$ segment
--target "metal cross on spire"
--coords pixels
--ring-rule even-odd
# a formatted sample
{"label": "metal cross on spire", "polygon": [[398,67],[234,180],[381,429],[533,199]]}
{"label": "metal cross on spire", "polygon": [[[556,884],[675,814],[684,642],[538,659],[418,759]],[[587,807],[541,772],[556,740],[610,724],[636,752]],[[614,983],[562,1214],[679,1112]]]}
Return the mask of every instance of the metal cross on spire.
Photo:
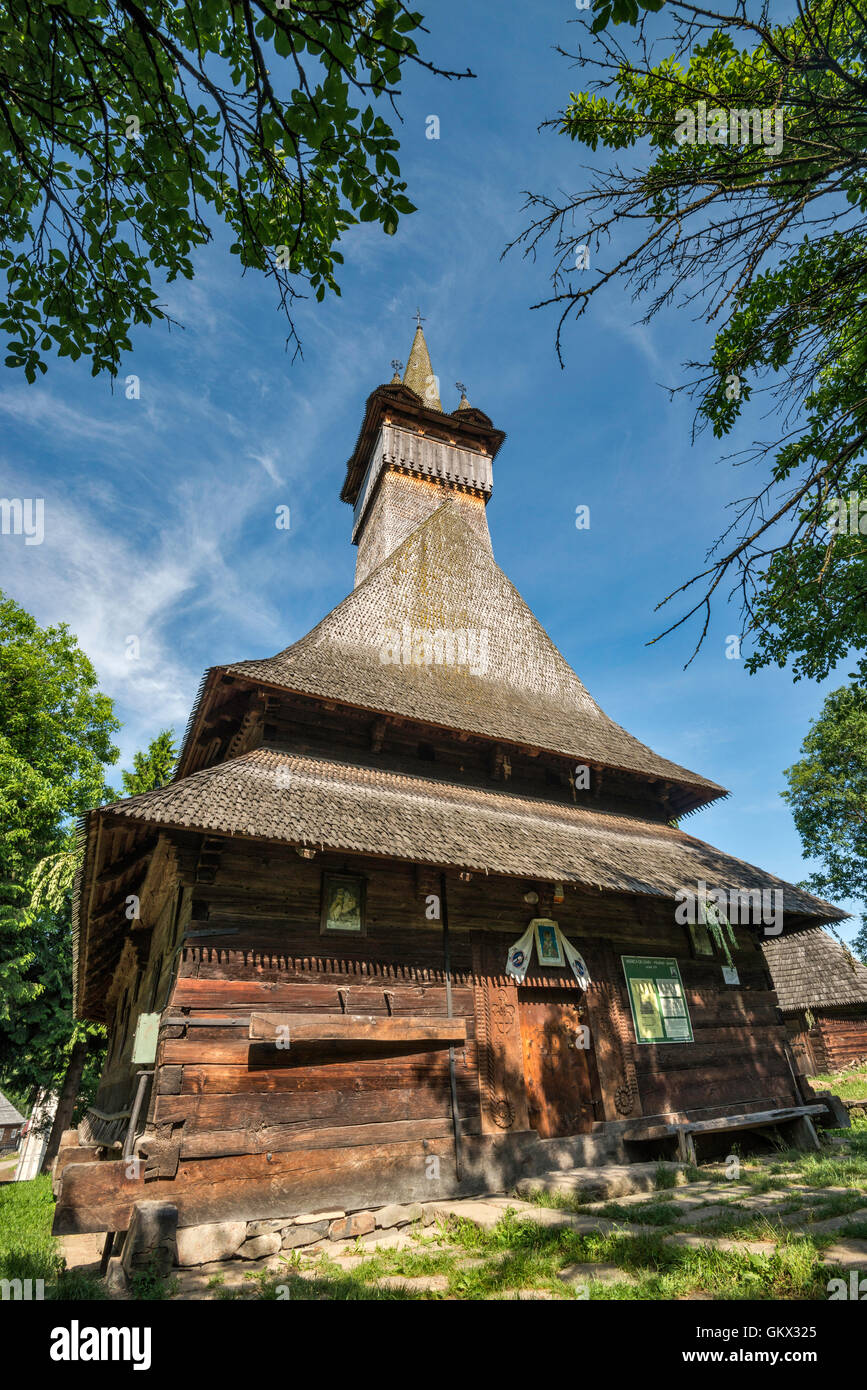
{"label": "metal cross on spire", "polygon": [[398,373],[403,370],[404,363],[397,359],[392,359],[390,364],[396,373]]}
{"label": "metal cross on spire", "polygon": [[461,381],[456,381],[455,384],[456,388],[461,392],[462,396],[466,396],[466,386]]}
{"label": "metal cross on spire", "polygon": [[415,314],[416,320],[417,328],[421,328],[422,323],[427,320],[420,315],[420,310],[418,307]]}

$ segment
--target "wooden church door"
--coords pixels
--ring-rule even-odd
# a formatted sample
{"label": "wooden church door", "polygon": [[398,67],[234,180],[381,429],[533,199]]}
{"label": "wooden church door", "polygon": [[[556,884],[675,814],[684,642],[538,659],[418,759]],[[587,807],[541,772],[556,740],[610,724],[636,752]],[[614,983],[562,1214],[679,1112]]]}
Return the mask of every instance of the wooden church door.
{"label": "wooden church door", "polygon": [[582,1035],[577,992],[569,989],[520,987],[518,991],[520,1025],[530,1126],[545,1138],[590,1132],[594,1119],[595,1069],[590,1049],[575,1045]]}

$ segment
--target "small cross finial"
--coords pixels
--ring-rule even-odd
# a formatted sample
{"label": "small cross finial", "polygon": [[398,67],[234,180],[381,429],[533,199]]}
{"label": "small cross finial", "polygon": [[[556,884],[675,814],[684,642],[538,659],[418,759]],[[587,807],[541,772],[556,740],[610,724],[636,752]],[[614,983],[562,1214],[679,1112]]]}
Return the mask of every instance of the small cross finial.
{"label": "small cross finial", "polygon": [[403,370],[403,362],[397,359],[392,359],[390,364],[396,373],[398,373]]}
{"label": "small cross finial", "polygon": [[466,387],[461,381],[456,381],[455,384],[456,388],[460,391],[462,396],[466,397]]}
{"label": "small cross finial", "polygon": [[422,323],[427,320],[420,315],[420,310],[418,307],[415,314],[416,320],[417,328],[421,328]]}

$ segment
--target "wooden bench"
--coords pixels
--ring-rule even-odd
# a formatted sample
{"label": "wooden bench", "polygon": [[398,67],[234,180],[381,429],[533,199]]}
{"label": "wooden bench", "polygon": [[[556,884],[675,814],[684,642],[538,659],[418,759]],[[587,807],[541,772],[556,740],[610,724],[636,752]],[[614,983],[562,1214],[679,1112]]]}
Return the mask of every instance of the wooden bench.
{"label": "wooden bench", "polygon": [[757,1112],[736,1114],[700,1121],[667,1122],[639,1121],[628,1124],[621,1132],[622,1139],[627,1142],[641,1143],[670,1138],[676,1139],[678,1159],[696,1164],[695,1136],[789,1125],[793,1128],[796,1146],[816,1149],[820,1147],[812,1117],[825,1114],[827,1109],[822,1103]]}

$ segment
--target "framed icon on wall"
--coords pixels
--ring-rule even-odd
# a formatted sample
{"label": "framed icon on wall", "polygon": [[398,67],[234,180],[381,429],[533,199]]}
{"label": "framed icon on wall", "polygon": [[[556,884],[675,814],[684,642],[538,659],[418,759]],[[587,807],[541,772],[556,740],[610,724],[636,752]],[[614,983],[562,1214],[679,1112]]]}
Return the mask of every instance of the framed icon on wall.
{"label": "framed icon on wall", "polygon": [[366,882],[362,875],[324,872],[323,876],[320,929],[322,933],[340,932],[364,935],[366,928],[365,916]]}
{"label": "framed icon on wall", "polygon": [[563,951],[556,928],[556,923],[547,919],[535,919],[534,930],[537,958],[540,965],[564,968],[565,962]]}

